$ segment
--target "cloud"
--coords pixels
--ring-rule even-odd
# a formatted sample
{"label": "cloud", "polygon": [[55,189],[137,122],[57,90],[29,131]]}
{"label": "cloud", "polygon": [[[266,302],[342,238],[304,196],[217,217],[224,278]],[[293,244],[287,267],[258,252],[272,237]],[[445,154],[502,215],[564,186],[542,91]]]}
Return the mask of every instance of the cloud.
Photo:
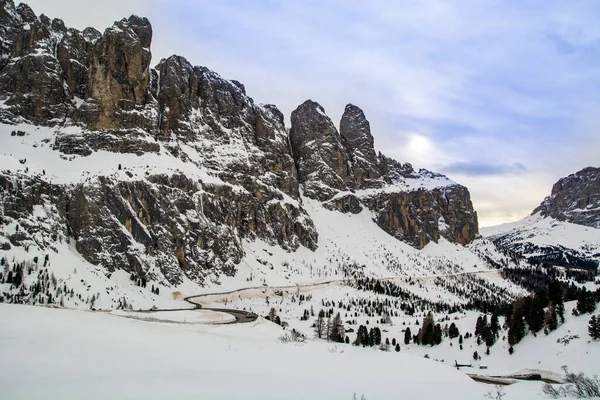
{"label": "cloud", "polygon": [[485,162],[457,162],[446,166],[441,170],[446,173],[453,173],[471,176],[487,176],[496,175],[519,174],[527,171],[527,169],[522,163],[516,163],[508,165],[484,163]]}

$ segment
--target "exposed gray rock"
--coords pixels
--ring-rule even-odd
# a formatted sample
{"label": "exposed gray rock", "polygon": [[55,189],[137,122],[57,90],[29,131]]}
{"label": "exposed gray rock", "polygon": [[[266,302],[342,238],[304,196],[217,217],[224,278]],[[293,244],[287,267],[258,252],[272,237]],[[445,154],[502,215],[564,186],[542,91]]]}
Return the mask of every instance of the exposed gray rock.
{"label": "exposed gray rock", "polygon": [[[95,43],[89,66],[89,85],[88,90],[89,96],[98,102],[99,109],[98,120],[92,124],[92,128],[98,129],[117,128],[130,128],[129,124],[120,117],[119,109],[132,110],[138,105],[144,105],[147,99],[147,91],[150,78],[150,64],[151,58],[150,47],[152,35],[152,30],[149,20],[132,15],[129,19],[123,19],[105,31],[101,38]],[[138,125],[139,121],[132,121],[134,126]]]}
{"label": "exposed gray rock", "polygon": [[558,220],[592,227],[596,228],[600,228],[600,168],[589,167],[561,179],[553,185],[551,193],[533,212],[532,214],[540,213],[544,216],[549,216]]}
{"label": "exposed gray rock", "polygon": [[371,132],[369,122],[360,108],[349,103],[346,107],[340,122],[340,134],[345,140],[346,147],[352,161],[353,166],[352,170],[355,178],[357,188],[377,187],[381,187],[383,183],[381,180],[382,172],[377,156],[374,149],[374,141]]}
{"label": "exposed gray rock", "polygon": [[322,106],[312,100],[308,100],[291,113],[290,143],[298,171],[299,180],[304,186],[304,192],[308,197],[315,198],[321,201],[325,201],[330,199],[339,192],[355,186],[347,151],[337,130],[331,120],[326,114]]}
{"label": "exposed gray rock", "polygon": [[[415,171],[410,164],[402,164],[375,152],[369,123],[361,109],[354,105],[347,105],[340,124],[340,136],[321,106],[309,100],[297,108],[292,114],[292,127],[290,133],[291,145],[298,169],[300,183],[304,185],[305,195],[322,201],[324,207],[344,212],[359,213],[364,205],[375,213],[375,220],[380,227],[391,235],[420,249],[431,241],[437,242],[441,236],[454,243],[467,244],[474,240],[478,232],[477,214],[473,209],[468,190],[443,176],[426,170]],[[414,187],[414,182],[437,180],[443,182],[433,189]]]}

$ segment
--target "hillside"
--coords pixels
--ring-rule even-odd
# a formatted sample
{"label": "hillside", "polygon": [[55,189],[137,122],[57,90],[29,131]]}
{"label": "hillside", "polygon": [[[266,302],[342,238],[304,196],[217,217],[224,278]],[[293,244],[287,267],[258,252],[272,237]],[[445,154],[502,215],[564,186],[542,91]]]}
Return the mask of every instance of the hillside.
{"label": "hillside", "polygon": [[90,28],[80,31],[66,27],[61,20],[36,15],[27,5],[5,1],[1,8],[3,55],[0,70],[0,199],[1,203],[0,258],[3,263],[2,298],[6,301],[32,304],[52,302],[71,307],[142,307],[169,300],[172,292],[191,294],[222,283],[234,288],[256,283],[299,282],[352,275],[428,275],[496,267],[513,261],[478,236],[478,226],[468,190],[442,175],[401,163],[375,152],[369,122],[359,107],[348,104],[337,128],[319,104],[308,99],[292,113],[289,134],[277,106],[256,104],[239,81],[225,79],[205,67],[193,66],[181,56],[172,56],[151,67],[152,26],[147,19],[135,16],[118,21],[102,33]]}
{"label": "hillside", "polygon": [[600,206],[600,168],[587,168],[561,179],[553,186],[551,194],[535,209],[531,215],[517,222],[491,227],[482,228],[482,235],[493,241],[496,245],[535,261],[541,261],[563,266],[573,266],[596,269],[600,263],[600,216],[597,212]]}

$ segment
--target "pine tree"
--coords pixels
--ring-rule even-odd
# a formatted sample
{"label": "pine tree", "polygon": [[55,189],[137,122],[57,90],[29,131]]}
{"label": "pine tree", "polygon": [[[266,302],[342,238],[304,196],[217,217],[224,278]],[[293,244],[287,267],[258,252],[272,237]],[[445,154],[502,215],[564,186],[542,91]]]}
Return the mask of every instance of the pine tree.
{"label": "pine tree", "polygon": [[398,342],[395,347],[395,351],[398,352],[400,352],[400,346]]}
{"label": "pine tree", "polygon": [[511,346],[521,341],[525,334],[525,328],[522,311],[522,305],[521,301],[518,301],[513,304],[513,313],[512,313],[510,325],[508,333],[508,341]]}
{"label": "pine tree", "polygon": [[542,329],[544,321],[544,307],[546,307],[547,303],[541,294],[538,293],[533,297],[529,303],[529,309],[526,318],[527,323],[531,332],[536,333]]}
{"label": "pine tree", "polygon": [[411,331],[409,327],[407,327],[405,331],[404,340],[405,345],[408,345],[410,343],[411,339],[412,336]]}
{"label": "pine tree", "polygon": [[576,307],[579,313],[579,314],[592,313],[595,309],[596,306],[594,296],[592,292],[590,292],[584,287],[580,292],[577,299],[577,303]]}
{"label": "pine tree", "polygon": [[374,330],[374,345],[380,345],[381,343],[381,331],[379,327],[375,327]]}
{"label": "pine tree", "polygon": [[448,335],[450,339],[452,339],[458,337],[460,333],[454,322],[452,322],[448,330]]}
{"label": "pine tree", "polygon": [[492,332],[495,336],[498,336],[500,329],[499,318],[497,313],[493,313],[491,318],[490,327],[490,328]]}
{"label": "pine tree", "polygon": [[554,305],[551,301],[545,313],[544,324],[545,327],[548,332],[553,331],[557,329],[558,325],[557,313],[556,313]]}
{"label": "pine tree", "polygon": [[433,316],[430,312],[423,320],[422,328],[420,330],[418,336],[418,343],[422,345],[433,344],[434,322]]}
{"label": "pine tree", "polygon": [[325,327],[324,314],[322,310],[321,311],[318,316],[314,326],[315,334],[317,338],[322,338],[325,331]]}
{"label": "pine tree", "polygon": [[600,317],[592,316],[590,320],[589,321],[588,330],[590,337],[594,340],[599,340],[600,338]]}
{"label": "pine tree", "polygon": [[433,334],[432,339],[431,345],[439,345],[442,341],[442,330],[440,324],[436,324],[434,330]]}
{"label": "pine tree", "polygon": [[331,330],[330,337],[331,335],[331,340],[335,342],[340,342],[340,343],[344,341],[345,332],[342,320],[340,314],[341,313],[337,313],[333,319],[331,323]]}

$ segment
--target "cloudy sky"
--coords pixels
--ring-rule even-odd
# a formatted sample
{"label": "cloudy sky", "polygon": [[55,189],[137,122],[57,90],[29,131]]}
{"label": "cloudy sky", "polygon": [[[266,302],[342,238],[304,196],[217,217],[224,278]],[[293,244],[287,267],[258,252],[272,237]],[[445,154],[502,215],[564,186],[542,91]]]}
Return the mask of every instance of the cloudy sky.
{"label": "cloudy sky", "polygon": [[600,1],[596,0],[503,0],[468,0],[336,1],[230,0],[226,1],[128,0],[28,0],[35,12],[62,18],[67,25],[82,29],[89,25],[101,30],[124,16],[135,14],[148,17],[153,25],[153,64],[172,54],[184,55],[192,64],[207,66],[225,77],[243,82],[249,95],[258,102],[275,104],[287,115],[308,97],[320,103],[337,124],[347,102],[361,106],[371,123],[376,149],[405,163],[443,173],[469,188],[482,226],[517,220],[530,213],[548,193],[556,180],[587,166],[600,166]]}

